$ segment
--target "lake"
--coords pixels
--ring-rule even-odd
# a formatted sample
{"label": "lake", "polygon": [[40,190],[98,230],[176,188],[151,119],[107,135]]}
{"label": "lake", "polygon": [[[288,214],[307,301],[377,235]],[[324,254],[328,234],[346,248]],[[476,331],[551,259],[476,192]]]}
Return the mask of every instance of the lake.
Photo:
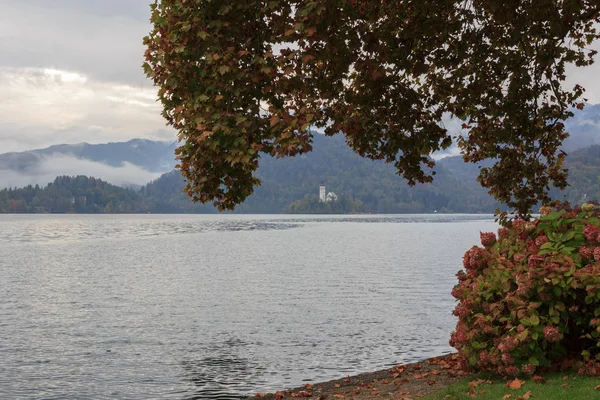
{"label": "lake", "polygon": [[447,342],[456,322],[451,313],[455,303],[450,294],[465,251],[479,241],[479,232],[497,229],[492,216],[462,215],[295,216],[279,215],[0,215],[0,398],[149,399],[231,399],[379,369],[452,352]]}

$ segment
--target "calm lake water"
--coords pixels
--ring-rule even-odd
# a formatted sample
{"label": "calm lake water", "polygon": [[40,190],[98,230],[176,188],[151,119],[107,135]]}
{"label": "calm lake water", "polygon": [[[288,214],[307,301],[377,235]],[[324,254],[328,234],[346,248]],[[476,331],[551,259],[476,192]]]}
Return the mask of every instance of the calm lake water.
{"label": "calm lake water", "polygon": [[447,215],[377,216],[310,216],[22,215],[0,215],[0,398],[154,399],[227,399],[365,372],[452,352],[447,342],[456,322],[451,313],[455,300],[450,296],[465,250],[478,242],[479,232],[497,229],[491,216]]}

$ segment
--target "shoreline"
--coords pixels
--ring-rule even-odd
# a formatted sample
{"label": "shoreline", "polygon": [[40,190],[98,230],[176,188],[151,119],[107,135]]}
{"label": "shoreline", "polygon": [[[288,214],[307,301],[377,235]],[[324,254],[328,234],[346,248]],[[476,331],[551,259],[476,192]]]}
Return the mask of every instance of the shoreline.
{"label": "shoreline", "polygon": [[247,400],[301,398],[324,400],[329,399],[344,399],[363,400],[375,398],[402,399],[408,400],[419,397],[433,394],[469,375],[459,369],[457,353],[435,357],[414,363],[398,365],[387,369],[334,379],[329,381],[309,384],[291,389],[281,390],[274,393],[260,393],[247,397]]}

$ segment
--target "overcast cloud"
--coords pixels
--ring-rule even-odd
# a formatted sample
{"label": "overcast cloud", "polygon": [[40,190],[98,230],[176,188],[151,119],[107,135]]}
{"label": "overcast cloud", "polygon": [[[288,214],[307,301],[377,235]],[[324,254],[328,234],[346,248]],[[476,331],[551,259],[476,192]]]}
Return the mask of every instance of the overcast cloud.
{"label": "overcast cloud", "polygon": [[[160,114],[161,106],[155,101],[156,90],[142,72],[143,52],[142,38],[150,31],[150,0],[0,0],[0,106],[0,153],[46,147],[53,144],[65,143],[123,141],[135,138],[175,140],[175,132],[166,126]],[[570,74],[568,84],[582,83],[588,90],[585,96],[593,103],[600,102],[600,65]]]}

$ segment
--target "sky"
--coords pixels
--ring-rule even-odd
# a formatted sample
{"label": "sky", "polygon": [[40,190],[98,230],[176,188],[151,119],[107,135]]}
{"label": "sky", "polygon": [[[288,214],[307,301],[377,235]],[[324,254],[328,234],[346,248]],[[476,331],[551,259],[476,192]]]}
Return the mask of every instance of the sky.
{"label": "sky", "polygon": [[[142,72],[143,50],[142,38],[151,30],[149,0],[0,0],[0,134],[0,153],[40,148],[63,143],[102,143],[140,138],[159,140],[176,140],[175,132],[167,126],[160,114],[161,108],[156,99],[156,90]],[[600,63],[585,70],[569,71],[568,86],[579,82],[587,88],[586,97],[593,103],[600,103]]]}
{"label": "sky", "polygon": [[0,0],[0,118],[0,153],[40,148],[59,143],[104,143],[112,141],[126,141],[132,138],[145,138],[159,140],[176,140],[175,132],[167,126],[161,115],[161,106],[156,100],[156,89],[142,71],[144,47],[141,40],[151,30],[149,0]]}

